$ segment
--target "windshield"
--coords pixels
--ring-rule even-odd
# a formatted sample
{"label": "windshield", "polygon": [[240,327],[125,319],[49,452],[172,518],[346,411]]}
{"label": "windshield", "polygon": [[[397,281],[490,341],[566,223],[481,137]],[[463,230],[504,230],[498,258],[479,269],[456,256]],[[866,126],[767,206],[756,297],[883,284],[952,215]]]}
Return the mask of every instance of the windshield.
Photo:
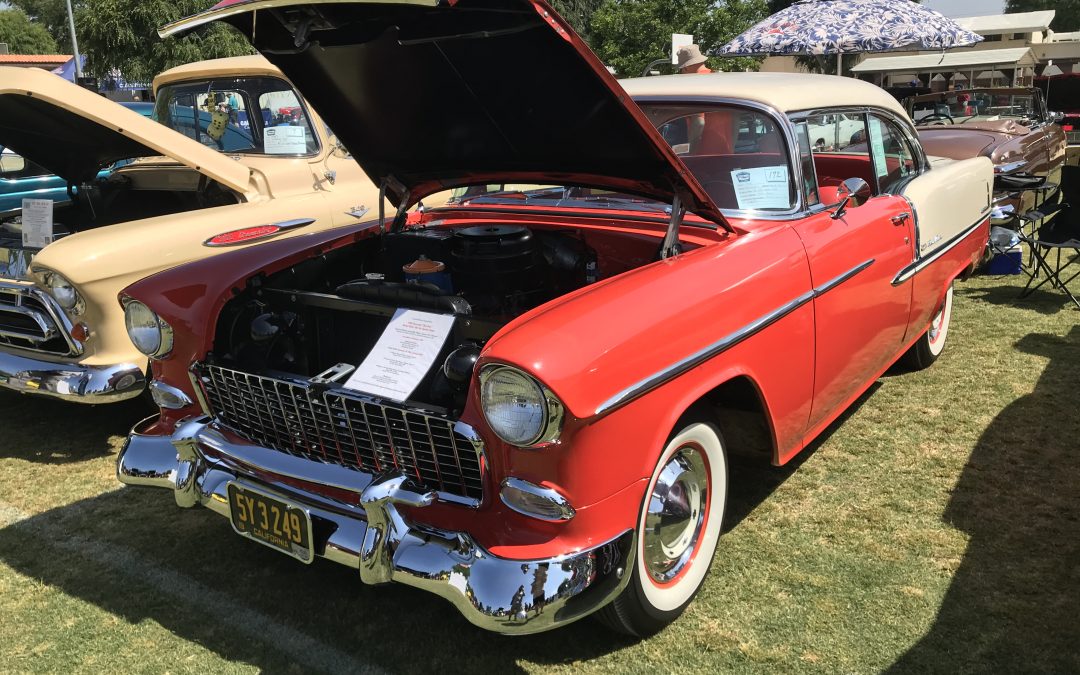
{"label": "windshield", "polygon": [[153,119],[207,146],[226,153],[301,156],[315,154],[320,148],[304,106],[295,90],[286,81],[271,77],[243,77],[196,81],[165,85],[158,90]]}
{"label": "windshield", "polygon": [[927,122],[939,120],[959,124],[1012,119],[1023,121],[1036,119],[1038,112],[1035,107],[1034,95],[1031,91],[979,90],[975,89],[952,92],[924,100],[914,100],[911,105],[912,118],[917,122]]}
{"label": "windshield", "polygon": [[[762,112],[730,105],[644,104],[642,108],[664,138],[700,183],[718,208],[730,211],[789,211],[797,205],[797,194],[783,132],[773,118]],[[670,205],[641,197],[592,188],[540,185],[514,185],[498,184],[459,188],[454,195],[456,202],[475,204],[522,204],[647,211],[658,213],[670,213]]]}

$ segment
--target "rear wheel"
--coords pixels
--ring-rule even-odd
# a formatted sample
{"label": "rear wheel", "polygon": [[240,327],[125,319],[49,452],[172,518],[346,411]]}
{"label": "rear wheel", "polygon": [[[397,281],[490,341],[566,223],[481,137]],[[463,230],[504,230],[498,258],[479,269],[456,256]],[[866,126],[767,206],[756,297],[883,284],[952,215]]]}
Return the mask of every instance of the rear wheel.
{"label": "rear wheel", "polygon": [[645,501],[639,515],[634,567],[627,588],[609,605],[600,610],[598,617],[614,630],[640,637],[654,634],[681,615],[699,590],[710,566],[720,533],[727,495],[727,462],[723,442],[717,428],[701,422],[687,425],[668,442],[648,485]]}
{"label": "rear wheel", "polygon": [[953,298],[953,285],[950,284],[944,299],[934,316],[928,329],[919,339],[904,355],[901,360],[904,365],[914,370],[919,370],[927,368],[935,362],[944,348],[951,321],[951,314]]}

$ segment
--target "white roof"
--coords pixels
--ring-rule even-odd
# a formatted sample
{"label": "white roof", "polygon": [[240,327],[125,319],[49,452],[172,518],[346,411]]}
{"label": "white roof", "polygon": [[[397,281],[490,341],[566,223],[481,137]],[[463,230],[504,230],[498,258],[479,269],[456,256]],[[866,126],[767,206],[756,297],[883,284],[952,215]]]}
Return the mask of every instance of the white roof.
{"label": "white roof", "polygon": [[983,35],[994,34],[1033,32],[1047,30],[1055,15],[1055,10],[966,17],[953,19],[957,24],[966,29]]}
{"label": "white roof", "polygon": [[632,97],[662,96],[667,97],[720,97],[758,102],[784,112],[839,106],[874,106],[888,109],[905,118],[907,114],[897,100],[876,85],[853,78],[813,74],[775,73],[715,73],[709,74],[676,75],[626,79],[618,81]]}
{"label": "white roof", "polygon": [[986,66],[1035,65],[1035,58],[1028,47],[1006,49],[958,51],[900,56],[888,56],[870,57],[853,67],[851,71],[857,73],[906,72],[933,71],[947,71],[963,68],[982,68]]}

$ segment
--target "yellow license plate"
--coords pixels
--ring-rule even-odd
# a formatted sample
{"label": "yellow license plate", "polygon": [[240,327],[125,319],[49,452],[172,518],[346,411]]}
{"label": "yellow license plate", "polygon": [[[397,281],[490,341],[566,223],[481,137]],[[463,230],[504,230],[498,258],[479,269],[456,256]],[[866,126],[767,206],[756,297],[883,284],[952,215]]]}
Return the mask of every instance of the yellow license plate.
{"label": "yellow license plate", "polygon": [[292,556],[305,563],[312,563],[314,555],[310,514],[307,510],[251,487],[233,482],[227,485],[232,526],[236,532]]}

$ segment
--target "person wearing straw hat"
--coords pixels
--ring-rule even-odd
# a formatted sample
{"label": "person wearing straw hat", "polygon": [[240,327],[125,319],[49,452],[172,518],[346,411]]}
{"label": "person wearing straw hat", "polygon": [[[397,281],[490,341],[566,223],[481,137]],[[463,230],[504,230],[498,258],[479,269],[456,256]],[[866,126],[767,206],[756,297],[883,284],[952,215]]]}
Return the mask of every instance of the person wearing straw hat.
{"label": "person wearing straw hat", "polygon": [[698,44],[693,44],[678,48],[676,53],[678,72],[684,74],[711,73],[711,69],[705,66],[706,57],[701,53]]}

